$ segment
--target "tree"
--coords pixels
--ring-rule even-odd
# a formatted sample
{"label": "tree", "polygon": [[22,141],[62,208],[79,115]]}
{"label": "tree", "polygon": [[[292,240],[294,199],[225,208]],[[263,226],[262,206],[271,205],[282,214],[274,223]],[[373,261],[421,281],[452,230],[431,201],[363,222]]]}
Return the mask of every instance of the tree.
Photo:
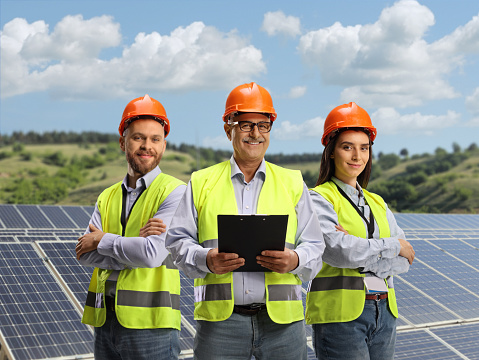
{"label": "tree", "polygon": [[478,145],[475,143],[471,143],[471,144],[467,149],[467,151],[472,152],[476,151],[478,149]]}
{"label": "tree", "polygon": [[379,158],[377,162],[381,167],[382,169],[386,170],[391,168],[395,166],[399,163],[400,159],[398,155],[392,153],[390,154],[382,154]]}
{"label": "tree", "polygon": [[67,162],[67,158],[65,156],[61,151],[58,151],[54,153],[49,155],[44,156],[43,161],[45,164],[59,166],[59,167],[63,167]]}
{"label": "tree", "polygon": [[23,152],[24,150],[24,144],[17,142],[13,144],[13,148],[12,146],[14,152],[19,153]]}
{"label": "tree", "polygon": [[403,158],[407,159],[409,155],[407,148],[403,148],[400,152],[400,154]]}
{"label": "tree", "polygon": [[462,150],[460,146],[457,142],[454,142],[452,145],[453,149],[453,153],[458,154],[456,153],[461,153]]}
{"label": "tree", "polygon": [[447,154],[447,151],[444,149],[440,147],[438,147],[437,149],[436,147],[435,154],[437,156],[442,156]]}

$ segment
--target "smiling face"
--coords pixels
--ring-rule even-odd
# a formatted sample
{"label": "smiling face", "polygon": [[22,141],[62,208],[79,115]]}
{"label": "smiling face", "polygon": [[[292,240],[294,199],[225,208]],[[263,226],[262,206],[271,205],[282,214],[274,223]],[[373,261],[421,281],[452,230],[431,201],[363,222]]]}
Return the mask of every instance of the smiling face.
{"label": "smiling face", "polygon": [[[244,132],[240,130],[239,125],[232,126],[228,124],[225,124],[225,131],[228,137],[232,142],[235,160],[240,168],[245,164],[249,166],[259,165],[263,159],[266,151],[269,145],[270,133],[260,133],[257,126],[253,127],[252,131],[248,132]],[[268,116],[258,113],[243,113],[234,117],[234,122],[245,121],[249,121],[254,123],[265,122],[270,122]]]}
{"label": "smiling face", "polygon": [[337,139],[332,157],[335,165],[335,171],[334,176],[345,183],[350,185],[356,187],[357,178],[365,168],[370,158],[370,143],[368,135],[362,131],[348,130],[339,134]]}
{"label": "smiling face", "polygon": [[129,125],[125,135],[120,138],[120,148],[125,152],[128,165],[128,185],[131,187],[136,187],[136,180],[143,176],[155,168],[159,164],[166,147],[166,142],[164,138],[164,130],[162,125],[157,121],[150,119],[141,119],[133,122]]}

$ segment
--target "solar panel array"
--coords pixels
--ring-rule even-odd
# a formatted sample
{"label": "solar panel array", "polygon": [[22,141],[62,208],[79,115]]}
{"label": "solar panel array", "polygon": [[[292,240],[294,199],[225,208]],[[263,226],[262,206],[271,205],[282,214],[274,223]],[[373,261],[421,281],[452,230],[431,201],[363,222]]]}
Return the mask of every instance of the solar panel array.
{"label": "solar panel array", "polygon": [[[83,267],[76,261],[74,249],[77,238],[82,235],[87,226],[93,207],[28,205],[0,205],[0,360],[67,358],[93,359],[93,333],[91,327],[81,324],[81,316],[92,269]],[[479,359],[479,215],[431,214],[396,214],[396,218],[416,252],[416,259],[409,272],[395,277],[394,282],[397,294],[399,311],[396,359]],[[193,281],[181,275],[182,291],[180,302],[182,317],[181,344],[183,359],[191,359],[195,326],[193,315]],[[311,339],[311,327],[307,326],[307,332],[309,349],[308,358],[315,359]],[[303,284],[303,300],[306,293],[307,284]]]}

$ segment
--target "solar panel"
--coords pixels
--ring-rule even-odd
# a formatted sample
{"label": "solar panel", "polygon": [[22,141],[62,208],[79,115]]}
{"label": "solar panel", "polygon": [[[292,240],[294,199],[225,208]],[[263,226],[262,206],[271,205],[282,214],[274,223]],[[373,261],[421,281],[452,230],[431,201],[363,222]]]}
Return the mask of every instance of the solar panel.
{"label": "solar panel", "polygon": [[87,354],[92,353],[92,342],[93,336],[91,330],[80,322],[80,314],[32,246],[28,243],[0,243],[0,287],[2,291],[0,295],[0,333],[12,357],[16,359],[43,359]]}
{"label": "solar panel", "polygon": [[13,242],[15,241],[15,237],[13,236],[6,236],[0,235],[0,242]]}
{"label": "solar panel", "polygon": [[39,208],[38,206],[34,205],[16,205],[17,210],[19,211],[28,222],[32,228],[53,228],[53,224],[47,218]]}
{"label": "solar panel", "polygon": [[479,218],[477,215],[463,214],[414,214],[398,213],[394,214],[398,224],[403,230],[414,229],[431,229],[435,230],[440,229],[456,230],[469,229],[479,229]]}
{"label": "solar panel", "polygon": [[414,360],[459,360],[464,359],[445,344],[435,337],[429,332],[424,330],[411,332],[401,333],[399,332],[397,336],[396,346],[395,359]]}
{"label": "solar panel", "polygon": [[83,210],[87,213],[88,217],[90,218],[94,211],[95,207],[96,206],[82,206]]}
{"label": "solar panel", "polygon": [[14,205],[0,205],[0,219],[4,226],[4,227],[8,229],[13,228],[31,228],[24,219],[22,215],[19,213]]}
{"label": "solar panel", "polygon": [[436,240],[431,245],[438,247],[442,251],[444,251],[452,256],[456,256],[458,260],[463,262],[476,269],[479,271],[479,249],[472,246],[466,242],[460,241]]}
{"label": "solar panel", "polygon": [[89,284],[93,268],[84,267],[76,260],[75,246],[76,242],[38,242],[38,245],[45,255],[48,261],[58,273],[71,291],[75,296],[82,309],[85,303]]}
{"label": "solar panel", "polygon": [[[465,319],[477,317],[479,309],[479,297],[469,290],[459,284],[449,280],[446,276],[427,266],[418,259],[417,259],[408,273],[395,277],[407,281],[418,289],[424,294],[436,302],[445,306],[456,315],[458,319]],[[459,298],[464,299],[460,302],[456,301]],[[399,292],[398,297],[404,296]],[[410,296],[408,292],[405,296]],[[417,301],[421,302],[420,297]]]}
{"label": "solar panel", "polygon": [[402,280],[402,277],[396,276],[394,279],[394,284],[396,292],[399,313],[398,326],[411,325],[429,324],[446,321],[452,321],[459,318],[457,314],[450,310],[445,304],[441,304],[437,299],[431,297],[420,288],[413,285]]}
{"label": "solar panel", "polygon": [[63,206],[62,208],[68,215],[77,225],[78,228],[85,229],[88,227],[89,221],[93,212],[93,210],[91,213],[87,213],[82,207],[76,206]]}
{"label": "solar panel", "polygon": [[478,346],[479,324],[466,324],[464,325],[433,329],[430,331],[436,336],[437,336],[469,359],[479,359]]}
{"label": "solar panel", "polygon": [[77,226],[62,208],[63,207],[51,206],[40,206],[40,208],[53,224],[55,228],[74,228]]}
{"label": "solar panel", "polygon": [[[75,259],[74,246],[79,236],[85,232],[94,206],[50,206],[0,205],[0,289],[8,288],[8,292],[0,291],[0,329],[1,351],[7,350],[12,359],[37,359],[91,356],[93,341],[90,328],[82,328],[80,318],[92,269],[81,266]],[[399,311],[396,359],[479,359],[479,344],[477,338],[479,324],[479,215],[437,214],[396,214],[397,223],[404,229],[416,252],[416,259],[409,272],[395,277]],[[180,359],[193,358],[192,351],[196,323],[193,317],[194,303],[193,281],[181,274],[181,288],[180,307],[182,312],[181,351]],[[46,321],[61,317],[57,313],[63,313],[63,334],[57,338],[58,329]],[[312,327],[307,325],[308,359],[315,359],[312,344]],[[60,309],[50,307],[57,297]],[[303,302],[305,297],[307,286],[306,282],[303,286]],[[60,349],[57,354],[50,354],[54,347]],[[72,333],[80,334],[80,338],[74,339]],[[28,294],[25,302],[18,301]],[[39,214],[41,219],[32,219]]]}
{"label": "solar panel", "polygon": [[21,242],[32,242],[36,241],[43,240],[57,241],[57,238],[54,236],[34,236],[36,235],[30,236],[24,236],[18,235],[20,236],[16,236],[17,240]]}

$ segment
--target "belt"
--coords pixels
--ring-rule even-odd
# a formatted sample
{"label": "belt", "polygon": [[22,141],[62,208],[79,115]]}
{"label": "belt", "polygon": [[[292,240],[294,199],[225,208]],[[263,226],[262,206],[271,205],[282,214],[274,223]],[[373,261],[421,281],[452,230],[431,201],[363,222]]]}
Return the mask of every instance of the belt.
{"label": "belt", "polygon": [[249,305],[234,305],[233,313],[237,313],[243,315],[251,316],[255,315],[261,311],[266,309],[266,304],[253,304]]}
{"label": "belt", "polygon": [[110,296],[105,296],[105,306],[107,310],[115,311],[115,298]]}
{"label": "belt", "polygon": [[366,300],[374,300],[378,301],[384,299],[386,299],[388,297],[388,293],[381,293],[379,294],[366,294]]}

